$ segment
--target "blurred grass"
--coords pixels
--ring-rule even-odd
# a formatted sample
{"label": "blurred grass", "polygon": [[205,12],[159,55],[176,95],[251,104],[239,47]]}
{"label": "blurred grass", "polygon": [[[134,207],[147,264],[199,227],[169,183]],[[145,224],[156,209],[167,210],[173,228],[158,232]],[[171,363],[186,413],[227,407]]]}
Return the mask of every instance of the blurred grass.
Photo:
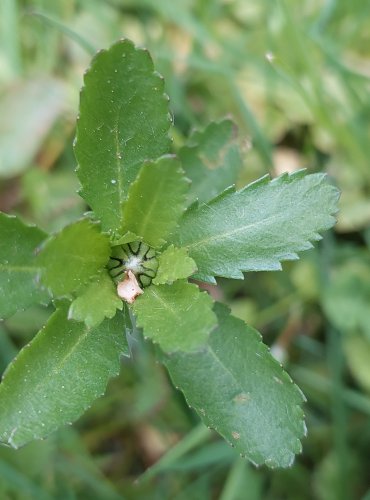
{"label": "blurred grass", "polygon": [[[361,0],[320,0],[296,2],[292,0],[216,0],[210,3],[205,0],[66,0],[57,3],[44,0],[1,0],[0,11],[0,209],[16,213],[50,231],[55,231],[87,210],[76,193],[72,144],[82,76],[93,52],[124,36],[149,49],[160,72],[164,75],[175,119],[174,148],[180,147],[191,128],[231,114],[238,124],[245,166],[239,183],[246,183],[267,172],[273,175],[303,167],[312,171],[326,171],[343,192],[336,230],[311,252],[304,254],[299,262],[285,264],[283,273],[249,273],[244,282],[221,282],[217,291],[238,315],[259,329],[308,397],[306,408],[308,431],[303,454],[288,471],[257,470],[238,458],[230,447],[202,426],[155,361],[149,348],[136,349],[133,361],[123,360],[121,376],[111,382],[107,392],[73,428],[62,429],[44,442],[37,442],[17,451],[0,447],[0,499],[50,498],[235,499],[370,499],[370,425],[370,337],[368,328],[370,203],[370,99],[370,4]],[[0,366],[1,372],[23,344],[35,334],[48,312],[35,308],[0,323]],[[37,97],[28,88],[49,88],[55,97],[51,106],[44,91]]]}

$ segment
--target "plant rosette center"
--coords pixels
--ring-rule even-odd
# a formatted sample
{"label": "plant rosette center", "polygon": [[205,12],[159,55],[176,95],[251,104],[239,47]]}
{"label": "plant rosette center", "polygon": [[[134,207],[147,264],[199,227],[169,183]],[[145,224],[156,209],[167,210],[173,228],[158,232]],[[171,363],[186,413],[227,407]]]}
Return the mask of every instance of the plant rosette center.
{"label": "plant rosette center", "polygon": [[129,270],[134,275],[139,285],[143,288],[148,287],[157,274],[158,266],[158,261],[155,250],[145,243],[136,241],[130,243],[113,247],[108,267],[109,273],[117,285],[127,276]]}

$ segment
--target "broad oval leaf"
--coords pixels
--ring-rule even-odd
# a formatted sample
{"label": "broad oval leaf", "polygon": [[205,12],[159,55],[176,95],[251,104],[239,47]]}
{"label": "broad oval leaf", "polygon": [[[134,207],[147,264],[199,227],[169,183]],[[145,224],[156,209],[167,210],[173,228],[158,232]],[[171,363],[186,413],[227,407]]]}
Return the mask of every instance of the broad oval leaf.
{"label": "broad oval leaf", "polygon": [[45,285],[50,291],[54,297],[63,297],[77,290],[97,275],[100,270],[105,266],[109,259],[110,253],[110,247],[108,237],[100,232],[97,224],[87,219],[83,219],[63,228],[60,232],[53,235],[45,242],[38,257],[38,263],[42,268],[42,280]]}
{"label": "broad oval leaf", "polygon": [[298,171],[292,174],[285,174],[270,181],[268,175],[238,191],[229,189],[207,204],[193,205],[184,215],[176,232],[170,240],[177,246],[187,248],[191,257],[196,261],[200,278],[204,277],[220,276],[232,278],[243,278],[242,271],[281,270],[281,261],[298,259],[297,252],[311,248],[313,241],[321,239],[319,232],[329,229],[335,222],[333,215],[337,212],[338,190],[327,182],[325,174],[305,175],[305,171]]}
{"label": "broad oval leaf", "polygon": [[217,319],[212,309],[213,300],[206,292],[201,292],[197,286],[183,281],[177,281],[171,285],[151,286],[144,290],[144,294],[137,298],[133,306],[138,326],[143,328],[144,336],[159,344],[165,352],[184,351],[194,351],[206,343],[210,331],[214,329],[217,323]]}
{"label": "broad oval leaf", "polygon": [[146,50],[137,48],[129,40],[121,40],[105,51],[99,52],[93,60],[90,69],[86,72],[80,102],[80,115],[78,120],[75,147],[75,152],[78,163],[77,173],[82,186],[81,194],[101,221],[104,230],[114,233],[120,230],[122,223],[122,205],[127,196],[129,186],[134,179],[144,160],[155,159],[170,151],[170,140],[168,135],[171,119],[168,108],[168,98],[164,93],[164,85],[163,78],[155,72],[150,55]]}
{"label": "broad oval leaf", "polygon": [[241,454],[258,465],[265,464],[271,467],[286,467],[291,465],[295,455],[301,451],[300,439],[305,435],[305,427],[301,405],[305,399],[302,393],[269,352],[267,346],[262,343],[260,334],[242,321],[230,315],[228,309],[220,304],[216,304],[215,309],[219,325],[210,335],[208,343],[202,350],[192,353],[174,353],[163,358],[175,385],[182,390],[188,402],[197,412],[206,425],[216,430]]}
{"label": "broad oval leaf", "polygon": [[46,304],[49,300],[48,294],[39,287],[38,283],[38,277],[40,270],[35,258],[37,247],[47,238],[46,234],[35,226],[29,226],[23,223],[19,218],[0,213],[0,318],[5,318],[24,308],[36,303],[41,303]]}
{"label": "broad oval leaf", "polygon": [[0,385],[0,441],[16,448],[34,439],[43,438],[59,427],[76,419],[90,406],[95,399],[104,393],[109,378],[117,375],[120,367],[119,355],[128,349],[124,335],[125,321],[125,314],[120,312],[112,319],[108,319],[93,329],[88,329],[85,324],[67,319],[68,305],[67,301],[53,314],[46,325],[22,351],[8,368]]}
{"label": "broad oval leaf", "polygon": [[186,196],[189,186],[189,182],[185,177],[179,161],[173,156],[167,155],[154,162],[144,163],[136,179],[130,186],[128,197],[123,210],[123,228],[120,234],[133,233],[137,235],[152,247],[161,247],[166,242],[166,238],[175,227],[185,208],[186,202]]}

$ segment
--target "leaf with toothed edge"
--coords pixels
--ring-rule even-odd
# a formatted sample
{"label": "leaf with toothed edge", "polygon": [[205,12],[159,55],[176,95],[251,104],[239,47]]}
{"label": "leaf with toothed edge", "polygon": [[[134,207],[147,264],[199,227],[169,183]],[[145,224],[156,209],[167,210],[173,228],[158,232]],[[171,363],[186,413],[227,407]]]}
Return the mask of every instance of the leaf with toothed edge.
{"label": "leaf with toothed edge", "polygon": [[164,284],[170,284],[177,280],[187,278],[193,274],[197,269],[194,260],[189,257],[186,248],[177,248],[172,245],[170,245],[159,255],[158,260],[159,265],[156,277],[153,280],[153,284],[157,285]]}
{"label": "leaf with toothed edge", "polygon": [[218,321],[218,328],[211,332],[207,345],[202,349],[192,353],[179,352],[163,356],[162,360],[166,366],[176,387],[182,390],[189,405],[195,409],[205,424],[218,432],[241,454],[257,465],[264,464],[270,467],[286,467],[291,465],[296,454],[301,452],[300,440],[306,432],[301,405],[305,400],[303,394],[269,352],[267,346],[262,343],[260,334],[241,320],[231,316],[227,307],[217,303],[214,308]]}
{"label": "leaf with toothed edge", "polygon": [[77,173],[82,187],[81,194],[91,207],[102,224],[103,230],[113,233],[119,232],[122,224],[122,207],[130,186],[144,161],[157,158],[169,152],[171,143],[168,135],[168,131],[172,123],[168,107],[168,98],[164,93],[164,79],[154,71],[153,63],[149,54],[145,49],[136,48],[131,41],[121,40],[113,45],[107,50],[99,52],[93,59],[90,69],[86,72],[80,100],[80,114],[78,119],[75,146],[75,153],[78,163]]}
{"label": "leaf with toothed edge", "polygon": [[117,309],[122,310],[123,306],[122,300],[118,297],[115,285],[105,269],[94,282],[89,284],[86,288],[72,303],[67,318],[85,322],[86,326],[90,328],[96,327],[99,324],[106,318],[112,318],[116,313]]}
{"label": "leaf with toothed edge", "polygon": [[89,329],[82,323],[67,319],[69,303],[64,301],[50,318],[46,325],[27,346],[23,348],[17,357],[8,368],[0,386],[0,441],[17,448],[32,440],[45,437],[60,426],[75,420],[92,404],[95,399],[104,393],[108,380],[119,373],[120,364],[119,359],[121,353],[128,353],[128,348],[124,333],[126,321],[126,311],[117,313],[113,319],[107,319],[96,328]]}
{"label": "leaf with toothed edge", "polygon": [[215,122],[211,122],[203,131],[195,130],[190,136],[186,144],[180,149],[179,154],[186,175],[192,182],[188,197],[188,205],[197,200],[203,202],[207,202],[216,196],[228,187],[236,183],[238,175],[242,166],[242,162],[237,140],[236,126],[229,118]]}
{"label": "leaf with toothed edge", "polygon": [[128,232],[124,234],[116,239],[113,239],[111,242],[112,247],[122,245],[136,241],[139,241],[143,238],[141,238],[135,234],[129,231]]}
{"label": "leaf with toothed edge", "polygon": [[144,336],[159,344],[165,352],[184,351],[188,352],[196,350],[206,343],[209,334],[216,326],[217,320],[212,308],[213,302],[210,296],[205,292],[201,292],[197,286],[183,281],[177,281],[171,285],[161,285],[148,287],[141,296],[137,298],[132,307],[137,319],[137,325],[143,328]]}
{"label": "leaf with toothed edge", "polygon": [[230,188],[213,200],[206,204],[194,204],[184,215],[170,241],[178,247],[186,247],[197,265],[199,276],[195,274],[194,278],[217,276],[242,279],[244,271],[281,270],[281,261],[298,259],[297,252],[312,248],[312,241],[321,239],[319,232],[329,229],[335,222],[333,215],[337,212],[338,190],[327,182],[324,174],[316,174],[306,175],[303,170],[284,175],[271,180],[266,176],[238,191]]}
{"label": "leaf with toothed edge", "polygon": [[131,184],[123,210],[123,227],[120,234],[132,233],[136,234],[148,244],[153,247],[161,247],[166,242],[166,238],[174,229],[186,206],[186,197],[189,187],[189,182],[185,177],[180,163],[176,157],[171,155],[166,155],[153,162],[146,162],[141,168],[135,181]]}
{"label": "leaf with toothed edge", "polygon": [[19,218],[5,214],[0,212],[0,319],[5,318],[10,316],[16,312],[33,304],[41,303],[46,305],[49,301],[49,294],[44,290],[42,290],[38,283],[38,277],[40,270],[36,260],[36,251],[39,245],[47,238],[47,234],[35,226],[30,226],[23,223]]}
{"label": "leaf with toothed edge", "polygon": [[54,297],[63,297],[81,288],[100,272],[109,260],[110,252],[109,240],[107,236],[99,232],[99,225],[87,219],[82,219],[65,227],[59,232],[49,238],[42,247],[37,260],[38,265],[42,268],[41,278],[43,283],[50,291]]}

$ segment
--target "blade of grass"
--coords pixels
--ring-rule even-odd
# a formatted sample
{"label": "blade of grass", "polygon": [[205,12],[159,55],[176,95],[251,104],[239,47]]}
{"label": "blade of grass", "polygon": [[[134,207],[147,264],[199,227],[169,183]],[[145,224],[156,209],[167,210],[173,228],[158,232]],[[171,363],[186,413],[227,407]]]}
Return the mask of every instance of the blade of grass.
{"label": "blade of grass", "polygon": [[347,457],[349,454],[347,447],[347,436],[348,432],[347,417],[347,409],[343,398],[344,390],[343,378],[344,362],[340,335],[333,328],[329,327],[327,333],[328,364],[331,372],[331,379],[333,380],[331,394],[331,410],[333,425],[333,437],[336,463],[336,479],[333,483],[336,489],[336,498],[339,500],[345,500],[349,498],[348,469]]}
{"label": "blade of grass", "polygon": [[[308,393],[310,389],[329,396],[333,389],[333,382],[327,377],[316,373],[312,370],[305,368],[294,366],[291,371],[292,376],[296,382],[302,389],[304,393]],[[342,397],[344,402],[351,408],[370,416],[370,398],[361,394],[355,390],[349,389],[343,389]]]}
{"label": "blade of grass", "polygon": [[87,461],[82,456],[70,457],[65,458],[62,454],[56,461],[56,469],[60,472],[62,476],[76,479],[83,484],[85,484],[89,489],[95,493],[96,497],[108,500],[118,500],[122,498],[114,489],[113,485],[109,483],[107,479],[100,473],[96,470],[94,470],[94,463],[83,463]]}
{"label": "blade of grass", "polygon": [[352,160],[362,172],[363,176],[370,181],[370,172],[368,166],[368,151],[366,139],[362,140],[363,134],[356,134],[357,129],[356,124],[350,126],[347,119],[344,124],[342,120],[338,120],[332,110],[341,108],[341,103],[334,100],[333,96],[323,91],[322,76],[316,65],[308,47],[312,45],[311,40],[302,28],[302,24],[295,19],[285,0],[278,0],[279,11],[285,22],[284,39],[290,50],[294,50],[295,61],[299,61],[311,85],[311,89],[308,93],[294,75],[294,71],[281,59],[274,60],[274,66],[280,75],[294,86],[310,109],[317,123],[329,131],[343,151],[350,156]]}
{"label": "blade of grass", "polygon": [[150,468],[138,478],[137,482],[141,483],[150,479],[156,476],[160,473],[166,470],[166,468],[193,449],[209,439],[212,434],[211,431],[202,424],[200,424],[190,432],[178,443],[174,446]]}
{"label": "blade of grass", "polygon": [[260,478],[257,474],[257,471],[253,470],[249,464],[244,459],[238,458],[231,469],[227,478],[223,489],[219,498],[219,500],[239,500],[241,497],[241,492],[243,492],[243,500],[261,500],[261,483]]}
{"label": "blade of grass", "polygon": [[22,64],[19,33],[19,23],[18,19],[19,17],[17,1],[15,0],[1,0],[0,5],[0,32],[2,35],[2,45],[3,47],[10,66],[15,76],[19,76],[22,72]]}
{"label": "blade of grass", "polygon": [[[341,335],[329,324],[326,329],[327,361],[332,382],[330,390],[330,394],[331,404],[330,408],[333,425],[333,442],[334,454],[336,462],[335,475],[335,479],[332,484],[336,491],[335,496],[339,500],[346,500],[349,496],[348,467],[347,458],[349,454],[347,443],[348,435],[347,410],[344,398],[345,391],[344,376],[343,372],[345,366]],[[333,233],[329,233],[323,241],[320,254],[321,266],[321,289],[326,289],[330,281],[330,266],[334,259],[334,253],[336,244]]]}
{"label": "blade of grass", "polygon": [[233,97],[237,107],[243,119],[248,127],[251,131],[255,145],[259,152],[266,167],[270,170],[273,166],[272,153],[272,148],[259,125],[248,105],[242,96],[235,82],[233,76],[226,75],[226,81],[230,91],[230,93]]}
{"label": "blade of grass", "polygon": [[97,50],[90,42],[70,28],[65,24],[57,19],[47,14],[40,11],[29,11],[27,14],[30,16],[38,18],[40,21],[54,29],[56,29],[68,37],[73,40],[83,49],[90,55],[94,55]]}
{"label": "blade of grass", "polygon": [[24,474],[13,467],[9,464],[2,460],[0,460],[0,468],[1,486],[4,486],[7,493],[14,493],[15,496],[7,497],[5,498],[36,498],[39,500],[51,500],[52,497],[41,488],[28,478]]}

